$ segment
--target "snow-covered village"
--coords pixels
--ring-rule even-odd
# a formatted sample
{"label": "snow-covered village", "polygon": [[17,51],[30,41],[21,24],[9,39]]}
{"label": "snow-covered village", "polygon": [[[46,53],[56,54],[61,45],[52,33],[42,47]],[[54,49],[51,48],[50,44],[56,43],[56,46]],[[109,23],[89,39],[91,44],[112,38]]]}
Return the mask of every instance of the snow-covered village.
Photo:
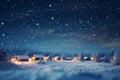
{"label": "snow-covered village", "polygon": [[0,0],[0,80],[120,80],[120,0]]}
{"label": "snow-covered village", "polygon": [[[40,80],[38,79],[46,80],[76,80],[77,78],[85,80],[118,80],[120,79],[119,75],[120,69],[120,53],[113,52],[113,51],[106,55],[101,53],[94,53],[88,56],[85,56],[83,53],[75,54],[71,56],[66,56],[65,54],[57,55],[57,56],[49,54],[43,54],[39,55],[39,54],[28,53],[28,55],[19,55],[13,54],[15,55],[9,55],[5,52],[2,50],[0,50],[0,75],[2,78],[2,80],[9,80],[16,79],[20,80],[22,76],[22,79],[25,80],[29,80],[27,79],[34,80]],[[113,75],[109,77],[108,76],[108,75]],[[6,77],[5,76],[7,75],[10,75]],[[20,79],[17,78],[21,77],[20,78]],[[3,75],[4,77],[2,77]]]}

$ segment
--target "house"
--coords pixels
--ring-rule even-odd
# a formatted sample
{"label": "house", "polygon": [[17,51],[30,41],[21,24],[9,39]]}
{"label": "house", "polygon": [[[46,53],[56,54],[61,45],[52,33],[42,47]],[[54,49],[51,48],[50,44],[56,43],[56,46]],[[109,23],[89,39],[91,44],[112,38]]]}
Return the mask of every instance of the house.
{"label": "house", "polygon": [[50,59],[49,56],[44,56],[43,55],[42,60],[47,61]]}
{"label": "house", "polygon": [[54,57],[51,59],[54,61],[59,61],[60,59],[60,57],[58,56]]}
{"label": "house", "polygon": [[71,57],[66,57],[65,61],[66,60],[72,60]]}
{"label": "house", "polygon": [[40,59],[41,58],[37,58],[34,56],[29,57],[27,56],[19,56],[13,55],[15,56],[11,56],[9,59],[10,62],[15,63],[30,62],[34,62]]}
{"label": "house", "polygon": [[73,56],[72,61],[79,61],[78,57],[74,57]]}

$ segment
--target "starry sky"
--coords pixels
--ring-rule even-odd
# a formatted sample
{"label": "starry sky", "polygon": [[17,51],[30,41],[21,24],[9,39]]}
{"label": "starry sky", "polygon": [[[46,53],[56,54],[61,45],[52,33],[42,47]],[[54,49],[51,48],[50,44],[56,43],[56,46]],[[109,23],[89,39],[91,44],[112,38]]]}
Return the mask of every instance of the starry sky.
{"label": "starry sky", "polygon": [[4,48],[5,50],[12,51],[19,50],[30,51],[43,52],[64,53],[70,54],[75,53],[86,52],[84,53],[95,52],[107,52],[113,50],[120,50],[120,0],[0,0],[0,48]]}

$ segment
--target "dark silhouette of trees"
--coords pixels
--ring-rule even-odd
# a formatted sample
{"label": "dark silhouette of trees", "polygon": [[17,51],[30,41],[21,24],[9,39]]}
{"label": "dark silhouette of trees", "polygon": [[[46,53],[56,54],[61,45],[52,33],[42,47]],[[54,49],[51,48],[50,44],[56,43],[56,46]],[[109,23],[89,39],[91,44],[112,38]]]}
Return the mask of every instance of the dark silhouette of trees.
{"label": "dark silhouette of trees", "polygon": [[6,61],[8,58],[8,56],[6,52],[5,53],[3,49],[0,49],[0,61]]}
{"label": "dark silhouette of trees", "polygon": [[115,53],[112,59],[111,58],[111,63],[114,65],[120,65],[120,53]]}

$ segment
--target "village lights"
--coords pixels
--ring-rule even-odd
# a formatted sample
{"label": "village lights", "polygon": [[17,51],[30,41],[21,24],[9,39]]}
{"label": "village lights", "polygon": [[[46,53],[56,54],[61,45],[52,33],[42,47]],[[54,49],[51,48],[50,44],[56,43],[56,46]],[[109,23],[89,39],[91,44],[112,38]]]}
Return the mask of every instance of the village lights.
{"label": "village lights", "polygon": [[96,59],[93,57],[91,57],[90,60],[93,61]]}

